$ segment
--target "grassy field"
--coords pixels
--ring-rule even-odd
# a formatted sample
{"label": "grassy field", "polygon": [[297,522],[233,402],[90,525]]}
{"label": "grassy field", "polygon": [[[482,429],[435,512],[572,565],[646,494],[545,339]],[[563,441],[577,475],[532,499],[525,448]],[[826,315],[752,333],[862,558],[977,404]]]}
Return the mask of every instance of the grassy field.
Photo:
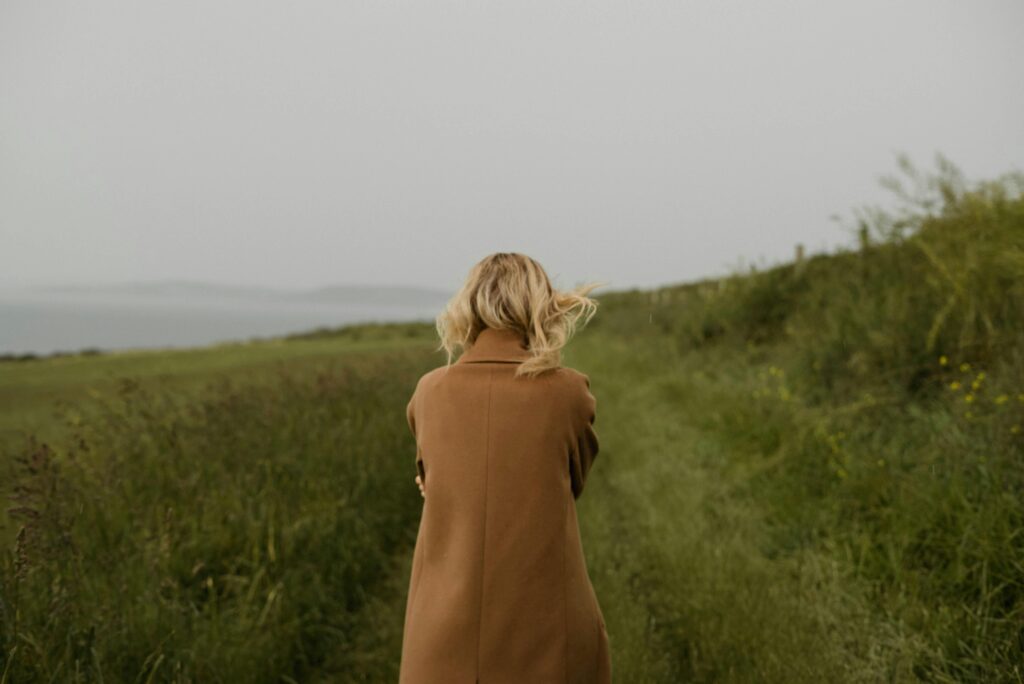
{"label": "grassy field", "polygon": [[93,407],[89,400],[108,394],[123,377],[142,381],[151,380],[182,391],[201,390],[217,377],[259,377],[276,368],[297,367],[332,358],[343,353],[348,356],[408,347],[409,343],[419,343],[429,351],[432,340],[421,324],[365,324],[343,328],[328,334],[313,332],[246,343],[228,343],[188,349],[154,350],[129,350],[99,355],[87,354],[60,355],[20,361],[0,362],[0,447],[11,447],[31,433],[53,440],[63,433],[65,418],[53,410],[60,405],[75,403],[78,411],[90,411]]}
{"label": "grassy field", "polygon": [[[901,213],[871,215],[856,249],[719,280],[602,296],[599,314],[568,348],[563,362],[591,376],[602,448],[587,492],[578,503],[587,562],[609,628],[615,682],[1024,682],[1024,184],[1015,176],[967,187],[949,168],[927,178],[905,169],[917,185]],[[395,682],[409,567],[421,503],[404,409],[419,374],[442,363],[429,325],[355,327],[257,346],[15,363],[0,366],[0,389],[8,432],[4,460],[16,499],[5,525],[0,577],[0,681]],[[28,442],[25,431],[46,435],[46,444]]]}

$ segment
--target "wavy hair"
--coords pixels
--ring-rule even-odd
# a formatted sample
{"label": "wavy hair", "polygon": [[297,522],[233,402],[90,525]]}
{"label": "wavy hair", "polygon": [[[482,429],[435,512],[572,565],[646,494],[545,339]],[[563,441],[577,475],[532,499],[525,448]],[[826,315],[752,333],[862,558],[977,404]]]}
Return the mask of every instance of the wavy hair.
{"label": "wavy hair", "polygon": [[543,267],[533,259],[520,253],[497,252],[489,255],[473,266],[459,291],[452,297],[435,320],[440,343],[436,351],[447,351],[447,366],[451,365],[456,348],[469,349],[483,328],[509,329],[520,332],[527,340],[533,356],[517,366],[515,375],[533,377],[561,365],[561,350],[575,333],[581,322],[585,326],[596,312],[599,302],[587,296],[592,290],[607,283],[590,283],[565,292],[554,289]]}

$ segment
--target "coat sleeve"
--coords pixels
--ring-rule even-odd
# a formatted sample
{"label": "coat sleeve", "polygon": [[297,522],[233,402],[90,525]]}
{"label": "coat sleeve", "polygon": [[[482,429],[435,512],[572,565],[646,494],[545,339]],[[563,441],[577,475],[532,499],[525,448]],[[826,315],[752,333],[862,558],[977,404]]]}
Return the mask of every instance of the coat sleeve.
{"label": "coat sleeve", "polygon": [[421,482],[425,485],[426,475],[425,468],[422,457],[422,453],[416,431],[416,416],[415,407],[417,395],[415,390],[406,407],[406,416],[408,425],[411,432],[416,441],[416,459],[415,463],[417,471],[421,478]]}
{"label": "coat sleeve", "polygon": [[581,377],[575,394],[574,417],[575,438],[571,446],[569,464],[571,488],[574,499],[578,499],[582,492],[591,468],[599,450],[599,441],[594,426],[596,415],[596,399],[590,390],[589,376],[580,373]]}

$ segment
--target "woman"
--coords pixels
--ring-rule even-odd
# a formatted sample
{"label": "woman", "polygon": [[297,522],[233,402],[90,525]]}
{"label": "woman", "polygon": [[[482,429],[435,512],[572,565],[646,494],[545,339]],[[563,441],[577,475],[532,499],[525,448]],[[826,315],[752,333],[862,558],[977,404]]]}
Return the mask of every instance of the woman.
{"label": "woman", "polygon": [[[582,492],[599,447],[594,427],[596,403],[587,375],[560,365],[561,349],[572,336],[581,317],[586,325],[598,304],[586,296],[598,283],[565,293],[554,290],[541,265],[519,253],[495,253],[474,266],[464,284],[437,319],[440,347],[448,352],[447,364],[422,375],[407,407],[407,421],[416,441],[416,466],[424,502],[412,564],[400,666],[400,684],[606,684],[611,681],[610,649],[605,623],[585,565],[575,502]],[[453,365],[451,355],[457,346],[464,351]]]}

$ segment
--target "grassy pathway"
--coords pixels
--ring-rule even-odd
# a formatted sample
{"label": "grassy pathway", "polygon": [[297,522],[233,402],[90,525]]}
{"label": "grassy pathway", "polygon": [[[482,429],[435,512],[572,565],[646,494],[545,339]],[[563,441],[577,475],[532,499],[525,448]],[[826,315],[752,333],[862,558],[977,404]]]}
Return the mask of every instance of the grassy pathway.
{"label": "grassy pathway", "polygon": [[773,463],[749,430],[758,426],[736,424],[736,406],[746,401],[755,375],[768,361],[746,353],[716,350],[680,357],[669,339],[652,336],[639,344],[614,336],[582,335],[567,363],[589,374],[599,402],[597,428],[603,444],[589,490],[579,502],[582,532],[590,573],[603,608],[611,638],[616,682],[748,681],[898,681],[904,676],[885,670],[866,644],[855,639],[873,629],[858,594],[827,559],[808,552],[783,554],[772,548],[765,515],[744,488],[752,472]]}

